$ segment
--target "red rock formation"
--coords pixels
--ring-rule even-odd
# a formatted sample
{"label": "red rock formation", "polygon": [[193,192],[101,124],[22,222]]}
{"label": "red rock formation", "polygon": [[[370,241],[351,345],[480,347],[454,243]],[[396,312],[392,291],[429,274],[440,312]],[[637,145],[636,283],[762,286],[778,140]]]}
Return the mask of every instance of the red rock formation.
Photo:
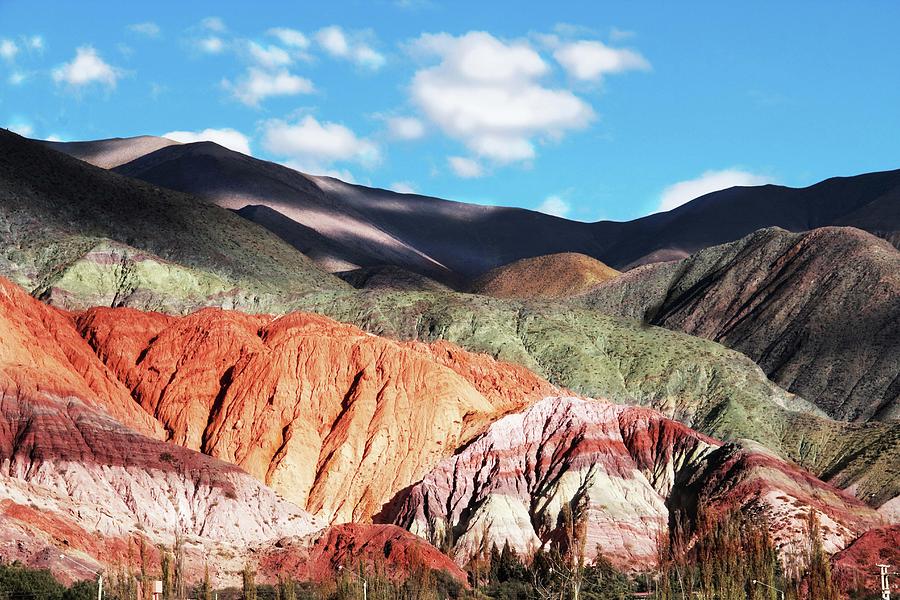
{"label": "red rock formation", "polygon": [[101,409],[138,431],[157,438],[164,432],[158,423],[133,403],[128,390],[99,359],[79,335],[70,316],[33,299],[20,288],[5,279],[0,279],[0,394],[30,397],[40,397],[47,394],[59,397],[74,396],[92,407]]}
{"label": "red rock formation", "polygon": [[283,540],[263,554],[259,561],[259,570],[267,577],[289,576],[299,580],[322,581],[332,580],[343,569],[352,569],[362,562],[370,569],[383,569],[387,576],[402,579],[419,567],[445,572],[465,585],[466,575],[452,560],[422,539],[395,525],[343,524],[329,527],[303,540]]}
{"label": "red rock formation", "polygon": [[900,525],[894,525],[874,528],[866,532],[845,549],[832,557],[833,573],[840,589],[845,593],[864,590],[866,594],[874,594],[881,591],[878,564],[892,565],[891,573],[895,573],[889,580],[896,586],[897,577],[896,572],[900,569]]}
{"label": "red rock formation", "polygon": [[443,461],[382,516],[435,542],[452,544],[456,561],[464,563],[484,541],[500,546],[506,542],[523,554],[563,539],[562,507],[567,504],[585,517],[587,553],[592,557],[598,550],[622,568],[647,567],[654,562],[658,535],[668,527],[671,509],[687,510],[690,517],[701,503],[712,508],[740,508],[764,513],[770,520],[776,540],[787,548],[805,535],[800,526],[810,507],[818,511],[828,551],[839,550],[876,519],[876,514],[860,502],[760,449],[727,445],[697,433],[650,410],[575,398],[547,398],[522,412],[504,416],[452,458]]}
{"label": "red rock formation", "polygon": [[169,544],[177,531],[207,548],[214,556],[220,547],[236,557],[249,546],[263,544],[286,535],[304,535],[321,527],[309,514],[282,499],[239,468],[192,451],[154,439],[122,425],[117,418],[153,434],[163,429],[132,401],[127,389],[112,375],[75,330],[73,319],[37,301],[4,280],[0,280],[0,492],[4,517],[0,537],[5,556],[54,567],[60,551],[74,552],[103,561],[123,558],[117,551],[138,533],[152,542]]}
{"label": "red rock formation", "polygon": [[417,481],[442,458],[483,429],[492,418],[555,391],[554,387],[525,369],[469,353],[444,342],[433,346],[395,343],[320,316],[297,313],[276,318],[208,308],[182,319],[124,309],[96,308],[78,316],[78,329],[107,365],[131,391],[132,397],[167,429],[171,441],[238,465],[308,510],[335,522],[370,519],[399,490]]}

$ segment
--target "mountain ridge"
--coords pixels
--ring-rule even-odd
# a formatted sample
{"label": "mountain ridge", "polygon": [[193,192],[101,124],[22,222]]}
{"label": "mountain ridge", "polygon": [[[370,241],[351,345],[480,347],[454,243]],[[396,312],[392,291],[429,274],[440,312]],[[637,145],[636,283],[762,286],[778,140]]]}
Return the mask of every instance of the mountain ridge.
{"label": "mountain ridge", "polygon": [[309,175],[228,150],[209,142],[165,146],[115,168],[117,172],[204,197],[236,211],[250,205],[266,205],[297,225],[282,220],[276,233],[300,250],[329,239],[328,255],[318,258],[329,271],[346,271],[354,268],[393,265],[414,271],[461,290],[473,278],[489,270],[520,259],[563,252],[581,252],[622,271],[649,262],[678,259],[709,246],[738,239],[757,229],[772,226],[801,231],[828,225],[854,225],[895,241],[900,240],[900,208],[900,170],[830,178],[803,188],[780,186],[735,187],[707,194],[674,209],[623,222],[601,221],[584,224],[525,209],[480,206],[346,183],[333,178]]}

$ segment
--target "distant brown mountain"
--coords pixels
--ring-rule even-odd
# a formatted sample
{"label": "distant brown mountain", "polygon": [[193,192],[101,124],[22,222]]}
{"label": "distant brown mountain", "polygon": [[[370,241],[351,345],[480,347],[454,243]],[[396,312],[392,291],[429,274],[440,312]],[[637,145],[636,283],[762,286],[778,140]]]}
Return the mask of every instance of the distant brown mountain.
{"label": "distant brown mountain", "polygon": [[[896,241],[900,234],[900,170],[830,179],[803,189],[779,186],[737,187],[708,194],[675,209],[627,222],[581,223],[523,209],[474,205],[344,183],[332,178],[307,175],[276,164],[249,157],[208,142],[168,145],[161,142],[161,147],[115,169],[120,173],[176,190],[192,193],[234,210],[265,206],[280,214],[258,208],[244,211],[242,215],[267,227],[332,272],[387,265],[401,267],[462,289],[474,278],[494,268],[524,258],[566,252],[586,254],[620,270],[652,262],[683,258],[706,247],[735,240],[761,228],[776,226],[795,232],[831,225],[851,225]],[[86,144],[100,144],[105,151],[123,156],[151,146],[144,137],[75,144],[57,144],[53,147],[92,160]]]}
{"label": "distant brown mountain", "polygon": [[530,298],[553,299],[569,297],[585,292],[599,284],[616,276],[620,273],[592,257],[576,253],[560,253],[550,255],[521,259],[491,270],[476,279],[469,291],[501,298]]}
{"label": "distant brown mountain", "polygon": [[779,385],[814,402],[834,418],[858,421],[900,419],[900,253],[890,243],[858,229],[832,227],[794,234],[778,228],[764,229],[732,243],[709,248],[683,260],[640,267],[601,285],[578,301],[603,313],[629,317],[716,341],[750,356]]}

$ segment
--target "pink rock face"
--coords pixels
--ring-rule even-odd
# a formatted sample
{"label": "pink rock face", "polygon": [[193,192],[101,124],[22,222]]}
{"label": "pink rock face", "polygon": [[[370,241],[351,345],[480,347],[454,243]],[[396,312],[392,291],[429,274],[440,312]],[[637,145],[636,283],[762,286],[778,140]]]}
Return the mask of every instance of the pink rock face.
{"label": "pink rock face", "polygon": [[[648,411],[636,411],[637,420],[624,424],[637,451],[632,456],[619,422],[627,408],[612,404],[572,398],[547,398],[525,411],[502,418],[457,455],[442,462],[410,491],[393,520],[435,542],[450,536],[457,561],[464,562],[482,545],[484,536],[501,547],[507,541],[517,552],[529,554],[561,535],[560,512],[564,504],[586,506],[586,552],[593,557],[599,549],[619,566],[638,567],[652,563],[659,534],[667,529],[668,513],[661,491],[671,489],[675,476],[716,448],[717,443]],[[679,430],[680,436],[669,436],[667,429]]]}
{"label": "pink rock face", "polygon": [[465,563],[480,547],[506,543],[525,555],[558,542],[564,534],[561,519],[562,506],[583,507],[586,527],[585,551],[591,557],[600,552],[622,568],[645,568],[654,564],[658,535],[667,530],[674,507],[693,515],[700,504],[715,509],[731,507],[764,512],[785,550],[804,535],[800,524],[809,508],[818,511],[826,537],[826,547],[841,548],[877,517],[872,510],[792,465],[765,453],[718,442],[649,410],[574,398],[550,397],[519,413],[499,419],[458,454],[443,461],[383,516],[438,544],[451,544],[456,562]]}

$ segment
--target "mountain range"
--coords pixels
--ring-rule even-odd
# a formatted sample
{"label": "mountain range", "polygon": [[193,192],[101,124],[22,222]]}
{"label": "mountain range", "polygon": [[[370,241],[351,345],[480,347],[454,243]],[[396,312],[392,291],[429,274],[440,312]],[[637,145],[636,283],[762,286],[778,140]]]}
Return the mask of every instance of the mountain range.
{"label": "mountain range", "polygon": [[830,179],[803,189],[772,185],[734,188],[708,194],[676,209],[627,222],[581,223],[522,209],[474,205],[350,184],[332,178],[307,175],[277,164],[253,158],[208,142],[173,144],[141,137],[94,142],[52,143],[52,147],[101,166],[123,161],[114,168],[116,172],[173,190],[190,193],[241,213],[266,227],[331,272],[391,264],[462,288],[467,281],[489,270],[523,258],[571,251],[591,256],[616,269],[684,257],[703,248],[740,238],[758,229],[776,226],[792,231],[804,231],[829,225],[857,227],[897,241],[900,230],[900,170]]}
{"label": "mountain range", "polygon": [[803,542],[810,510],[823,525],[823,540],[849,590],[860,561],[874,550],[890,553],[891,526],[900,523],[900,324],[898,232],[900,228],[900,171],[831,179],[804,189],[766,186],[716,191],[668,212],[625,223],[580,223],[521,209],[480,206],[359,186],[248,157],[208,142],[182,144],[147,136],[90,142],[36,142],[0,130],[0,325],[1,461],[0,553],[69,574],[59,551],[100,566],[113,548],[173,543],[175,533],[187,538],[189,569],[198,574],[203,553],[217,557],[214,579],[232,584],[250,558],[270,580],[286,573],[314,579],[332,576],[347,560],[384,561],[389,569],[406,573],[417,561],[465,583],[464,566],[486,544],[508,545],[524,555],[559,542],[565,506],[583,507],[591,556],[599,549],[621,570],[645,570],[654,566],[658,541],[679,518],[735,508],[765,518],[782,554]]}

